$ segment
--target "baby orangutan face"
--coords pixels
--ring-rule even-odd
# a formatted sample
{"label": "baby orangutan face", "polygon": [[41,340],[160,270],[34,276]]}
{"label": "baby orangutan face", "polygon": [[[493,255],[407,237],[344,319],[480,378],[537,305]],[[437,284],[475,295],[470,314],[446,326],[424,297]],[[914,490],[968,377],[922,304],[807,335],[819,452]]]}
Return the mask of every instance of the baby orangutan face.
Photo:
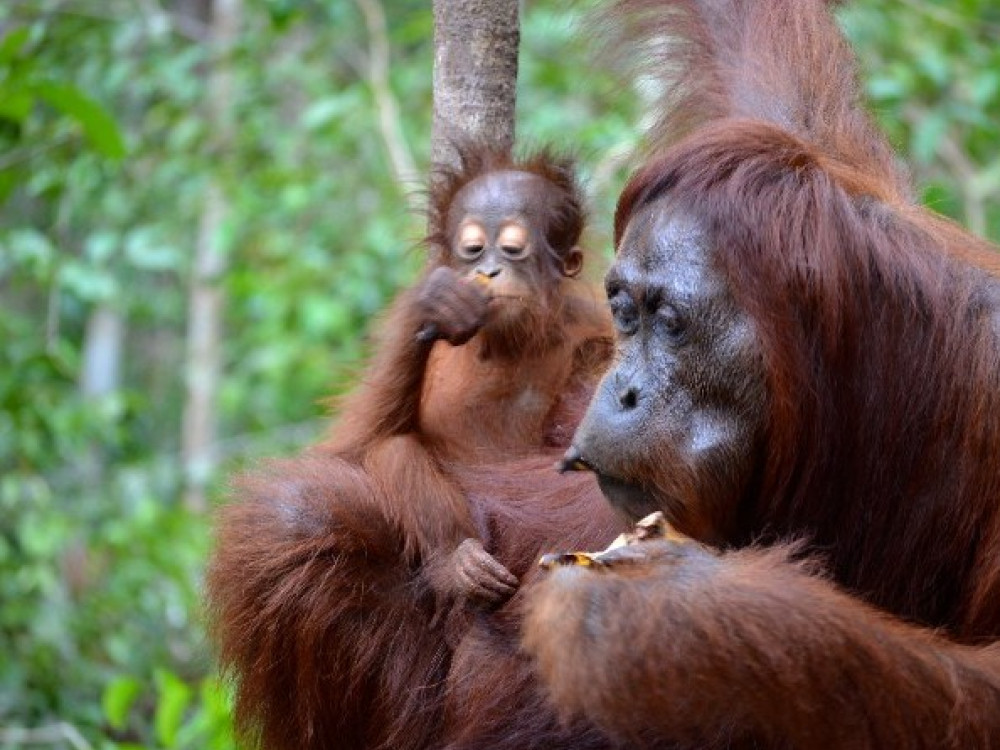
{"label": "baby orangutan face", "polygon": [[[528,261],[532,253],[528,229],[516,219],[502,224],[492,241],[485,226],[478,220],[466,220],[461,224],[455,251],[456,258],[467,264],[472,264],[471,274],[467,268],[467,277],[489,290],[493,298],[519,298],[528,291],[525,287],[530,285],[530,279],[517,278],[527,270],[523,262]],[[504,274],[505,266],[508,272]]]}
{"label": "baby orangutan face", "polygon": [[490,297],[494,306],[515,310],[525,305],[531,305],[556,287],[559,276],[575,276],[582,266],[582,252],[575,246],[559,248],[559,238],[549,237],[549,226],[560,196],[552,185],[538,175],[512,170],[500,170],[475,179],[458,192],[449,211],[448,224],[453,241],[451,266],[465,278],[480,284]]}

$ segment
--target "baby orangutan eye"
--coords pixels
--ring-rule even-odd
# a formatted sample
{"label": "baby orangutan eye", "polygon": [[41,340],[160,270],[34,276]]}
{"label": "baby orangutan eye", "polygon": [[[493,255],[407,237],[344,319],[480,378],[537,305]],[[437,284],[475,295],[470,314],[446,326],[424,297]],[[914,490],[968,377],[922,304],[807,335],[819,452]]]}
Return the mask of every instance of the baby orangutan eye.
{"label": "baby orangutan eye", "polygon": [[486,233],[482,226],[474,222],[463,224],[459,232],[458,245],[456,252],[461,258],[469,260],[477,258],[483,251],[487,241]]}
{"label": "baby orangutan eye", "polygon": [[515,260],[525,258],[529,253],[528,241],[529,239],[527,230],[519,224],[507,224],[501,231],[498,238],[498,243],[504,255],[509,258]]}

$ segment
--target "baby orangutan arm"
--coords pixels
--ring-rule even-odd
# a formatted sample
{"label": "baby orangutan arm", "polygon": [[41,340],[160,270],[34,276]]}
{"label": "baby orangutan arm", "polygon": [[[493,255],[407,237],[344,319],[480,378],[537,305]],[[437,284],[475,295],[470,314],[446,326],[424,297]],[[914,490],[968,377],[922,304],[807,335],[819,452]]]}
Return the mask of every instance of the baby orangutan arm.
{"label": "baby orangutan arm", "polygon": [[326,444],[335,452],[352,452],[398,435],[420,432],[420,402],[433,343],[440,338],[456,346],[466,343],[484,324],[487,314],[488,296],[479,286],[463,279],[452,269],[442,265],[430,272],[415,288],[404,293],[397,301],[382,326],[383,334],[362,386],[344,402],[336,429]]}

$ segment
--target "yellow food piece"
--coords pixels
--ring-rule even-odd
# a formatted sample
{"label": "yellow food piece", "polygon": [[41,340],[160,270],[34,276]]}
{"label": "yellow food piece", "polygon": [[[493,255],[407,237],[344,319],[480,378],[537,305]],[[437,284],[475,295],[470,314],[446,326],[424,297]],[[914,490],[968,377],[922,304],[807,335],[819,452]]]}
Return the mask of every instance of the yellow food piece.
{"label": "yellow food piece", "polygon": [[583,567],[590,567],[602,564],[591,553],[579,552],[568,552],[566,553],[552,553],[543,555],[539,561],[539,566],[544,569],[549,570],[558,567],[568,567],[572,566]]}
{"label": "yellow food piece", "polygon": [[662,512],[656,512],[644,518],[637,523],[633,531],[619,535],[606,549],[599,552],[585,552],[579,551],[544,554],[539,561],[539,566],[547,571],[559,567],[571,567],[606,568],[614,564],[616,558],[608,554],[619,548],[657,539],[663,539],[676,543],[689,543],[691,539],[674,529],[669,523]]}

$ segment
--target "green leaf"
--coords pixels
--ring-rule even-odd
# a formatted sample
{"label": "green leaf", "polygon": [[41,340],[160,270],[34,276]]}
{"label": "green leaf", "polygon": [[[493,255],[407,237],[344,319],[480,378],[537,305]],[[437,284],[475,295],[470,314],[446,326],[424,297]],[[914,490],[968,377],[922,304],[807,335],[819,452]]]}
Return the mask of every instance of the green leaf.
{"label": "green leaf", "polygon": [[224,718],[228,718],[232,709],[232,696],[229,687],[218,678],[206,678],[201,684],[201,702],[206,711],[212,715]]}
{"label": "green leaf", "polygon": [[109,261],[113,256],[120,243],[120,238],[116,233],[106,230],[97,230],[87,237],[84,242],[84,246],[85,256],[91,261],[96,264],[105,263]]}
{"label": "green leaf", "polygon": [[921,163],[930,163],[935,155],[942,139],[948,131],[948,120],[945,114],[939,111],[930,111],[916,124],[911,139],[911,150],[914,159]]}
{"label": "green leaf", "polygon": [[976,106],[982,108],[986,108],[993,100],[1000,88],[1000,73],[990,69],[982,71],[976,75],[970,85],[971,91],[972,103]]}
{"label": "green leaf", "polygon": [[[8,169],[6,170],[0,170],[0,207],[2,207],[6,202],[12,192],[20,183],[20,175],[14,170]],[[1,269],[3,264],[0,264]]]}
{"label": "green leaf", "polygon": [[104,715],[110,725],[117,730],[121,730],[125,727],[130,709],[141,692],[141,684],[134,678],[125,676],[116,678],[105,688],[102,698],[102,707]]}
{"label": "green leaf", "polygon": [[34,97],[27,91],[11,88],[0,88],[0,117],[11,121],[20,123],[24,121],[30,113],[35,101]]}
{"label": "green leaf", "polygon": [[905,83],[897,78],[886,76],[874,76],[867,81],[867,92],[870,98],[875,101],[895,100],[903,98],[907,92]]}
{"label": "green leaf", "polygon": [[102,301],[107,300],[114,296],[118,289],[117,283],[113,273],[103,268],[82,262],[75,259],[62,264],[59,273],[59,282],[61,287],[69,291],[80,299],[87,301]]}
{"label": "green leaf", "polygon": [[170,748],[175,746],[178,731],[181,726],[185,711],[192,698],[192,689],[178,677],[172,673],[165,670],[157,670],[155,677],[159,693],[154,720],[155,733],[158,741],[165,747]]}
{"label": "green leaf", "polygon": [[53,268],[58,252],[46,235],[34,228],[26,228],[11,231],[5,238],[0,238],[0,251],[13,261],[14,266],[26,269],[36,279],[46,281]]}
{"label": "green leaf", "polygon": [[5,34],[0,42],[0,63],[6,63],[16,58],[19,54],[30,37],[31,33],[30,27],[26,26],[16,28]]}
{"label": "green leaf", "polygon": [[357,103],[353,97],[343,94],[322,98],[312,103],[304,112],[301,119],[302,124],[307,130],[312,131],[322,128],[348,113],[356,107]]}
{"label": "green leaf", "polygon": [[929,47],[922,49],[922,54],[916,58],[916,66],[923,71],[933,83],[940,87],[946,86],[951,76],[951,63],[942,50]]}
{"label": "green leaf", "polygon": [[175,248],[163,243],[151,227],[138,227],[127,234],[125,241],[125,256],[131,265],[139,269],[151,271],[158,271],[179,270],[183,264],[183,258],[180,252]]}
{"label": "green leaf", "polygon": [[73,119],[81,126],[88,139],[101,154],[110,158],[121,158],[126,152],[123,138],[114,119],[100,104],[81,93],[78,89],[70,85],[47,82],[34,85],[36,93],[54,107]]}

